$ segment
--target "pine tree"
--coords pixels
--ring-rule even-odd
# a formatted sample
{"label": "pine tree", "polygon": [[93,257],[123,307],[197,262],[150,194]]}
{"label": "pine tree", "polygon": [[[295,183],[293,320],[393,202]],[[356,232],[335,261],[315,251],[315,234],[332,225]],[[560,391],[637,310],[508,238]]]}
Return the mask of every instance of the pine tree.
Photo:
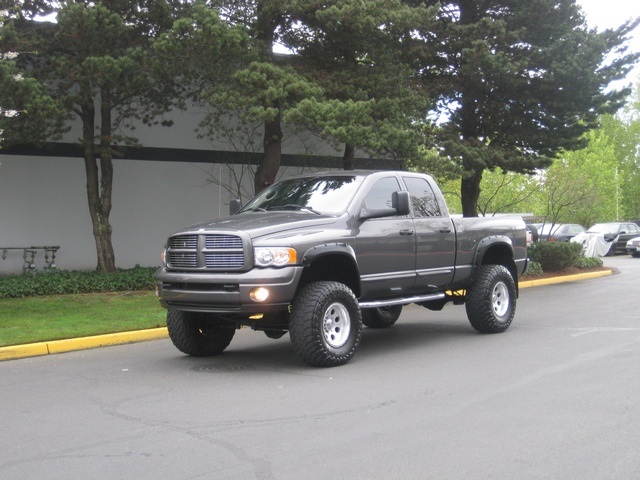
{"label": "pine tree", "polygon": [[629,92],[627,88],[606,90],[612,81],[623,78],[639,55],[625,51],[625,40],[630,31],[638,24],[638,20],[630,21],[615,29],[598,33],[588,28],[575,0],[456,0],[442,4],[436,29],[425,33],[422,76],[425,85],[435,86],[442,122],[435,142],[442,147],[446,156],[463,169],[461,195],[464,216],[476,216],[482,172],[500,167],[504,171],[528,173],[547,166],[560,151],[582,148],[585,144],[584,133],[597,126],[600,115],[614,112],[622,106]]}
{"label": "pine tree", "polygon": [[[139,1],[116,0],[90,4],[83,2],[16,2],[1,28],[2,51],[11,61],[3,61],[0,94],[0,108],[13,114],[1,117],[4,143],[32,143],[59,138],[70,118],[79,118],[83,126],[80,142],[83,152],[87,183],[87,195],[96,246],[98,271],[115,271],[115,256],[111,240],[112,228],[109,220],[112,204],[113,164],[112,160],[116,146],[131,143],[136,139],[119,137],[116,132],[120,123],[138,120],[148,123],[159,123],[157,115],[167,110],[175,97],[170,82],[161,81],[152,73],[159,70],[151,47],[154,38],[172,25],[174,12],[181,4],[158,0]],[[56,22],[35,22],[34,14],[57,12]]]}

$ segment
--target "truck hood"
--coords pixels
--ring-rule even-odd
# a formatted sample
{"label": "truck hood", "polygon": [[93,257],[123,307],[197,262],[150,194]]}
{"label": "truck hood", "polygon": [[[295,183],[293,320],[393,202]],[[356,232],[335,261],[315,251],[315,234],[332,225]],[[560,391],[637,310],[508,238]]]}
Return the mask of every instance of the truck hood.
{"label": "truck hood", "polygon": [[175,233],[216,231],[232,233],[236,231],[242,231],[248,234],[253,239],[269,235],[284,234],[293,230],[323,229],[327,225],[334,224],[337,220],[335,216],[321,215],[300,211],[279,212],[249,212],[200,223],[181,230]]}

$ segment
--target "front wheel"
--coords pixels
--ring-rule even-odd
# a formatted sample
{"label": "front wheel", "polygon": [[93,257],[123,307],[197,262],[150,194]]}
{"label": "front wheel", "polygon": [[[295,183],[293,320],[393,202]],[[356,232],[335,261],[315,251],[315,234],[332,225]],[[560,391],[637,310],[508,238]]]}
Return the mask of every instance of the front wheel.
{"label": "front wheel", "polygon": [[465,305],[468,318],[472,327],[481,333],[499,333],[508,329],[515,315],[517,294],[514,280],[508,269],[501,265],[481,265],[478,270],[474,284],[468,290],[467,300]]}
{"label": "front wheel", "polygon": [[352,358],[360,342],[362,330],[362,324],[360,311],[357,300],[351,290],[345,285],[337,282],[319,281],[305,286],[295,297],[292,306],[289,329],[290,337],[294,350],[303,361],[313,366],[324,367],[331,367],[345,364]]}
{"label": "front wheel", "polygon": [[220,324],[211,314],[173,310],[169,310],[167,314],[167,326],[170,338],[178,350],[190,356],[211,356],[219,354],[227,348],[235,334],[235,327]]}

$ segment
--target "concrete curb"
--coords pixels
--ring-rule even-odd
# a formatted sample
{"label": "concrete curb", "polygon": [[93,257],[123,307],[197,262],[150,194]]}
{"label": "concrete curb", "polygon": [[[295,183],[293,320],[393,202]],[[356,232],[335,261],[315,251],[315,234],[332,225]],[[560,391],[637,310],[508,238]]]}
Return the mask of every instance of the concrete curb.
{"label": "concrete curb", "polygon": [[[168,338],[167,327],[130,332],[125,332],[102,335],[73,339],[58,340],[29,344],[18,345],[5,347],[0,347],[0,361],[53,354],[109,346]],[[524,288],[572,282],[613,275],[613,270],[593,272],[536,280],[520,281],[520,288]]]}
{"label": "concrete curb", "polygon": [[67,352],[122,344],[139,342],[166,338],[168,334],[166,327],[130,332],[124,332],[71,339],[58,340],[29,344],[18,345],[5,347],[0,347],[0,361]]}
{"label": "concrete curb", "polygon": [[572,282],[608,276],[610,276],[615,272],[612,270],[602,270],[604,271],[591,272],[562,276],[546,278],[546,279],[519,281],[519,288],[526,288]]}

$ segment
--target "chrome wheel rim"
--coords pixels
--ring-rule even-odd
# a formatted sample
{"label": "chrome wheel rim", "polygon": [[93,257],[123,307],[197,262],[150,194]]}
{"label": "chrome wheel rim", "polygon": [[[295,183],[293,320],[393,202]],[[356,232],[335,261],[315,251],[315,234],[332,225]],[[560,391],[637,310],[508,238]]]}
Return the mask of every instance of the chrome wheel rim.
{"label": "chrome wheel rim", "polygon": [[351,326],[350,316],[346,307],[340,303],[333,303],[326,309],[323,320],[323,333],[325,342],[332,348],[339,348],[346,344],[350,334]]}
{"label": "chrome wheel rim", "polygon": [[492,309],[496,317],[504,317],[507,312],[509,308],[509,294],[508,289],[505,283],[499,282],[493,288],[491,301],[492,303]]}

